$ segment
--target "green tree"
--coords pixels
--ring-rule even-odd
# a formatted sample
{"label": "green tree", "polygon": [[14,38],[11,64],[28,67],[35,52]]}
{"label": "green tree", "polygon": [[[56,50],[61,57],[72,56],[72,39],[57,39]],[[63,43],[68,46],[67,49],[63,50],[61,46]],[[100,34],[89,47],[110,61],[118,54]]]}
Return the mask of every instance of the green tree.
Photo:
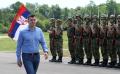
{"label": "green tree", "polygon": [[117,14],[117,10],[118,11],[116,2],[113,0],[107,0],[106,5],[107,3],[107,7],[108,15],[115,14]]}
{"label": "green tree", "polygon": [[59,5],[53,5],[51,8],[51,12],[50,16],[54,18],[59,19],[61,18],[61,7],[60,9]]}

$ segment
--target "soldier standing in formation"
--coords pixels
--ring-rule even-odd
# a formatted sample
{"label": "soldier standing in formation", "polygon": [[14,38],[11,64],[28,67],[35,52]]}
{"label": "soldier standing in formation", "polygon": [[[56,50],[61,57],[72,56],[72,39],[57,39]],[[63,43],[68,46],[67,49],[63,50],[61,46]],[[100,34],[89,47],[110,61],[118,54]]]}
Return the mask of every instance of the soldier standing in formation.
{"label": "soldier standing in formation", "polygon": [[91,25],[91,21],[90,23],[91,20],[89,16],[87,16],[84,18],[84,22],[83,33],[82,38],[83,36],[83,45],[86,56],[87,60],[84,64],[87,65],[91,65],[92,56],[91,45],[91,37],[92,33],[90,25]]}
{"label": "soldier standing in formation", "polygon": [[116,29],[117,33],[116,38],[116,46],[118,58],[118,62],[117,67],[119,67],[120,69],[120,15],[118,15],[117,18],[117,25]]}
{"label": "soldier standing in formation", "polygon": [[100,65],[99,64],[100,57],[99,48],[99,41],[100,33],[100,29],[98,25],[98,18],[95,14],[92,18],[92,52],[95,62],[91,65],[96,66]]}
{"label": "soldier standing in formation", "polygon": [[75,50],[76,60],[76,64],[83,64],[84,57],[83,44],[82,33],[83,29],[82,24],[82,20],[81,16],[77,15],[79,16],[76,16],[75,20],[74,18],[75,31],[75,43],[76,47]]}
{"label": "soldier standing in formation", "polygon": [[[63,31],[61,25],[62,25],[62,21],[59,19],[55,20],[54,18],[51,18],[50,22],[51,26],[49,30],[48,29],[50,41],[50,50],[52,55],[52,59],[48,61],[53,62],[62,62],[63,52],[63,37],[62,39]],[[58,54],[58,59],[56,59],[57,57]]]}
{"label": "soldier standing in formation", "polygon": [[68,43],[68,47],[70,54],[71,57],[71,61],[67,63],[72,64],[74,64],[76,62],[75,57],[75,29],[72,18],[69,18],[68,21],[67,25],[68,25],[67,31]]}
{"label": "soldier standing in formation", "polygon": [[52,57],[52,59],[48,61],[53,62],[57,61],[56,60],[56,55],[57,57],[55,50],[54,45],[55,47],[55,39],[54,41],[55,35],[55,20],[56,22],[55,18],[51,18],[50,21],[50,27],[48,31],[49,35],[50,43],[50,49]]}
{"label": "soldier standing in formation", "polygon": [[58,56],[58,60],[57,58],[56,62],[62,62],[63,52],[63,36],[62,38],[63,34],[63,30],[61,24],[62,26],[62,21],[59,19],[57,19],[56,24],[55,37],[55,47],[54,47]]}
{"label": "soldier standing in formation", "polygon": [[108,55],[107,42],[107,32],[108,30],[107,23],[108,25],[107,21],[108,23],[107,17],[108,16],[105,15],[101,16],[101,20],[100,25],[101,25],[100,30],[100,43],[101,49],[102,59],[101,66],[105,67],[106,65],[107,67],[108,61]]}
{"label": "soldier standing in formation", "polygon": [[107,44],[109,53],[110,61],[109,66],[112,67],[114,67],[116,65],[117,61],[116,49],[115,45],[116,35],[115,22],[115,15],[111,15],[109,20],[108,27],[108,31],[107,35],[108,41],[108,46]]}

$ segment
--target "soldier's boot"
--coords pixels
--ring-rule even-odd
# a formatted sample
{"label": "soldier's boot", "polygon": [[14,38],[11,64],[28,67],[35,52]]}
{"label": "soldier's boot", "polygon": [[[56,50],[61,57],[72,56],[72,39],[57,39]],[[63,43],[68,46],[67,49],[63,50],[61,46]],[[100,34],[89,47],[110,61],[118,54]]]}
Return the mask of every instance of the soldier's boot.
{"label": "soldier's boot", "polygon": [[95,59],[95,62],[90,66],[99,66],[99,59]]}
{"label": "soldier's boot", "polygon": [[91,65],[91,59],[87,59],[87,62],[84,63],[84,65]]}
{"label": "soldier's boot", "polygon": [[118,64],[117,62],[116,68],[120,68],[120,61]]}
{"label": "soldier's boot", "polygon": [[75,63],[77,64],[83,64],[83,58],[81,58],[78,60],[79,61]]}
{"label": "soldier's boot", "polygon": [[119,57],[119,62],[117,63],[117,67],[120,68],[120,59]]}
{"label": "soldier's boot", "polygon": [[50,62],[56,62],[56,56],[53,56],[51,60],[48,61]]}
{"label": "soldier's boot", "polygon": [[72,58],[70,62],[67,63],[69,64],[75,64],[76,62],[75,58]]}
{"label": "soldier's boot", "polygon": [[60,62],[61,64],[62,60],[62,56],[59,56],[57,60],[56,61],[56,62]]}
{"label": "soldier's boot", "polygon": [[118,68],[120,68],[120,62],[118,62],[116,66]]}
{"label": "soldier's boot", "polygon": [[108,59],[103,59],[103,60],[100,66],[102,67],[106,67],[108,63]]}
{"label": "soldier's boot", "polygon": [[111,61],[108,66],[108,67],[112,67],[110,68],[114,67],[115,67],[115,66],[117,62],[118,61]]}
{"label": "soldier's boot", "polygon": [[80,58],[79,63],[79,64],[83,64],[84,60],[83,62],[83,58]]}

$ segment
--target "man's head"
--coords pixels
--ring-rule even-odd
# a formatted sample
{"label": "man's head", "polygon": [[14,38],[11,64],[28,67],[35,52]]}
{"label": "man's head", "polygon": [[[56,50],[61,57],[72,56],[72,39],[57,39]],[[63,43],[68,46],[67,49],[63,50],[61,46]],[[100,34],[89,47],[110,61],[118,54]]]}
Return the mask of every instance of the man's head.
{"label": "man's head", "polygon": [[115,15],[110,15],[110,16],[109,20],[111,24],[114,24],[115,22]]}
{"label": "man's head", "polygon": [[63,25],[62,24],[62,20],[58,19],[57,18],[56,24],[57,22],[57,26]]}
{"label": "man's head", "polygon": [[92,21],[95,22],[99,21],[98,20],[98,16],[97,15],[93,15],[92,17]]}
{"label": "man's head", "polygon": [[74,17],[78,20],[81,20],[83,18],[79,15],[77,15]]}
{"label": "man's head", "polygon": [[73,19],[69,17],[68,20],[68,24],[73,22]]}
{"label": "man's head", "polygon": [[75,24],[79,24],[77,22],[79,21],[76,19],[74,19],[73,22]]}
{"label": "man's head", "polygon": [[106,26],[108,21],[108,16],[106,15],[102,15],[100,19],[102,24],[100,25],[105,26]]}
{"label": "man's head", "polygon": [[30,27],[35,27],[36,25],[37,20],[35,16],[36,15],[31,14],[33,15],[29,15],[28,18],[28,22]]}
{"label": "man's head", "polygon": [[68,18],[67,22],[68,26],[72,26],[73,22],[73,19],[72,18]]}
{"label": "man's head", "polygon": [[50,24],[53,25],[55,25],[55,20],[56,22],[55,18],[51,18],[50,20]]}
{"label": "man's head", "polygon": [[120,15],[118,15],[117,17],[117,21],[120,25]]}
{"label": "man's head", "polygon": [[87,23],[91,22],[91,17],[89,15],[85,15],[84,18],[84,22],[86,22],[86,24],[90,25]]}

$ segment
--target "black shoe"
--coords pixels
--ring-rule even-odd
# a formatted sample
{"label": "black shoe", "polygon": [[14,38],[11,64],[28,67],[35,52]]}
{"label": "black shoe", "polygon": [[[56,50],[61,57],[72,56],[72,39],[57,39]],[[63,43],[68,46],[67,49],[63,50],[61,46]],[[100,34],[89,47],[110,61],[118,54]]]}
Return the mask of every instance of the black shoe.
{"label": "black shoe", "polygon": [[85,65],[91,65],[91,61],[88,61],[83,64]]}
{"label": "black shoe", "polygon": [[91,66],[99,66],[99,62],[94,62],[96,63],[91,64]]}
{"label": "black shoe", "polygon": [[120,63],[117,63],[116,68],[120,68]]}
{"label": "black shoe", "polygon": [[72,60],[69,62],[67,63],[69,64],[76,64],[76,62]]}
{"label": "black shoe", "polygon": [[62,61],[62,56],[58,56],[60,57],[55,61],[61,63]]}
{"label": "black shoe", "polygon": [[84,63],[84,65],[91,65],[91,59],[87,59],[87,62]]}
{"label": "black shoe", "polygon": [[90,66],[99,66],[99,59],[95,59],[95,62]]}
{"label": "black shoe", "polygon": [[117,63],[117,66],[120,66],[120,63]]}
{"label": "black shoe", "polygon": [[82,65],[83,63],[83,61],[76,61],[75,64],[79,64]]}
{"label": "black shoe", "polygon": [[81,64],[79,65],[83,64],[83,58],[81,58],[75,62],[77,63],[75,64]]}
{"label": "black shoe", "polygon": [[51,60],[48,61],[50,62],[56,62],[56,56],[53,56]]}
{"label": "black shoe", "polygon": [[116,63],[116,61],[112,61],[114,62],[110,62],[108,66],[108,67],[112,68],[115,67]]}
{"label": "black shoe", "polygon": [[57,60],[56,61],[56,62],[61,63],[63,62],[61,61],[63,60],[59,59]]}
{"label": "black shoe", "polygon": [[104,62],[98,66],[102,67],[107,67],[107,63],[104,63]]}
{"label": "black shoe", "polygon": [[102,64],[101,62],[100,67],[106,67],[108,63],[108,59],[103,59]]}
{"label": "black shoe", "polygon": [[56,59],[52,59],[50,60],[48,61],[50,62],[56,62]]}

